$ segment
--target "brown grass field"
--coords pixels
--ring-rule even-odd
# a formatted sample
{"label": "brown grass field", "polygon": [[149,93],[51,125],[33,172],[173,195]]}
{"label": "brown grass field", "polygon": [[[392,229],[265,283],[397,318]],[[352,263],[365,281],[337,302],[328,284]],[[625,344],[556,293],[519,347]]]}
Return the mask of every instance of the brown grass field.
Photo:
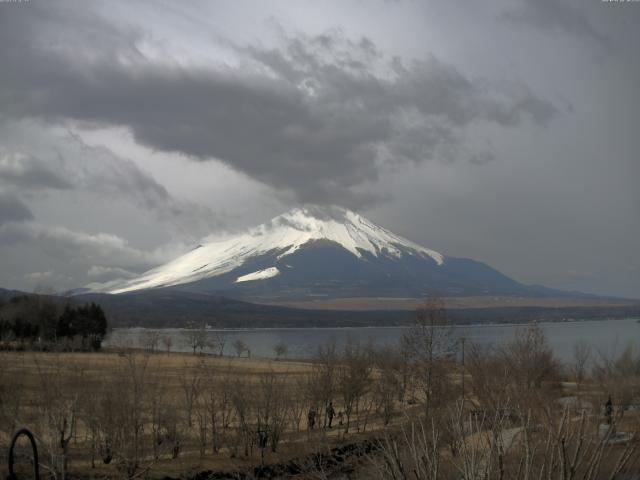
{"label": "brown grass field", "polygon": [[[308,362],[123,350],[88,353],[0,352],[0,468],[6,473],[7,446],[12,431],[27,426],[37,437],[44,478],[193,478],[199,471],[244,472],[249,479],[259,465],[286,465],[293,461],[307,472],[295,478],[332,478],[332,469],[351,471],[349,478],[395,478],[377,458],[408,466],[426,452],[439,457],[443,469],[437,478],[458,478],[457,462],[465,455],[483,459],[475,468],[498,464],[507,469],[504,478],[519,478],[518,467],[530,447],[538,453],[531,464],[544,461],[543,448],[552,439],[550,458],[562,448],[578,450],[582,457],[576,471],[585,471],[589,456],[602,455],[602,465],[614,470],[618,457],[637,448],[640,417],[638,410],[616,412],[616,430],[630,434],[634,442],[610,447],[598,440],[598,430],[604,422],[600,408],[609,393],[617,401],[634,402],[638,392],[640,357],[626,352],[594,377],[579,377],[556,369],[544,371],[545,349],[527,365],[516,365],[522,351],[535,344],[535,330],[532,338],[522,336],[529,344],[516,345],[510,360],[471,354],[465,370],[451,361],[440,361],[429,371],[431,398],[427,400],[423,382],[427,371],[424,363],[404,363],[391,352],[373,352],[358,348]],[[382,450],[372,456],[343,456],[341,465],[324,468],[315,461],[319,452],[347,445],[372,445],[371,440],[398,438],[398,448],[392,443],[377,444]],[[427,438],[408,441],[404,430],[425,421],[432,429],[440,429],[436,449]],[[324,428],[325,407],[331,399],[337,412],[350,412],[349,420],[334,418],[332,429]],[[318,411],[316,429],[308,429],[307,414],[312,406]],[[29,477],[28,457],[21,456],[20,471]],[[504,451],[496,450],[496,437],[507,443]],[[571,408],[560,407],[559,398],[570,399]],[[593,480],[610,476],[584,476]],[[461,390],[464,377],[467,391]],[[22,443],[18,452],[27,451]],[[475,421],[481,411],[482,422]]]}
{"label": "brown grass field", "polygon": [[[118,378],[128,374],[128,361],[133,358],[144,372],[140,387],[145,390],[142,408],[145,426],[143,435],[148,436],[152,398],[161,392],[163,408],[171,409],[183,417],[185,409],[185,389],[190,387],[188,378],[202,377],[196,395],[203,398],[218,387],[220,379],[224,377],[232,382],[225,387],[230,395],[235,382],[248,386],[247,393],[259,389],[264,378],[275,379],[281,394],[295,402],[294,396],[305,405],[288,406],[302,410],[294,421],[289,413],[277,452],[265,449],[264,463],[278,463],[303,456],[319,448],[338,445],[345,440],[344,429],[338,429],[337,418],[332,429],[317,428],[310,433],[307,428],[308,401],[300,398],[303,379],[314,372],[314,364],[310,362],[206,356],[179,353],[111,352],[106,351],[99,353],[0,352],[2,371],[0,378],[5,392],[12,392],[19,411],[13,428],[25,426],[33,431],[40,440],[41,458],[46,458],[45,437],[50,435],[44,410],[51,394],[65,397],[67,405],[79,398],[70,452],[69,472],[75,476],[119,476],[113,464],[105,465],[98,457],[91,466],[89,432],[85,423],[81,421],[83,404],[95,402],[95,411],[86,412],[93,415],[101,408],[99,404],[105,388],[109,390],[116,386],[133,388],[132,384],[118,382]],[[192,428],[182,425],[180,454],[174,459],[168,450],[162,451],[158,459],[154,459],[150,448],[146,446],[141,463],[145,470],[145,476],[157,477],[172,476],[188,476],[204,470],[233,471],[248,469],[262,462],[256,445],[252,445],[249,456],[237,453],[223,443],[219,451],[214,454],[208,444],[204,456],[200,452],[198,424],[194,418]],[[367,426],[360,424],[350,431],[349,437],[365,437],[383,426],[372,412],[368,412]],[[9,437],[6,418],[0,427],[1,469],[6,472],[6,447]],[[230,429],[237,427],[237,418],[230,421]],[[186,423],[185,418],[179,418],[177,422]],[[343,408],[336,401],[336,410]]]}

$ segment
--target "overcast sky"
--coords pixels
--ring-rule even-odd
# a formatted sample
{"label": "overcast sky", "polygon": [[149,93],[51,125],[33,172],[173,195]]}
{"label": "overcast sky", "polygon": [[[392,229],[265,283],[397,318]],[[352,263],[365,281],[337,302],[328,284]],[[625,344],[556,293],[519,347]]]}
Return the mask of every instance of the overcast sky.
{"label": "overcast sky", "polygon": [[483,261],[522,282],[640,299],[640,1],[604,2],[600,0],[410,1],[176,1],[110,2],[25,0],[0,4],[0,287],[21,289],[48,288],[56,290],[132,276],[187,251],[203,238],[252,226],[302,203],[336,204],[355,210],[398,234],[443,253]]}

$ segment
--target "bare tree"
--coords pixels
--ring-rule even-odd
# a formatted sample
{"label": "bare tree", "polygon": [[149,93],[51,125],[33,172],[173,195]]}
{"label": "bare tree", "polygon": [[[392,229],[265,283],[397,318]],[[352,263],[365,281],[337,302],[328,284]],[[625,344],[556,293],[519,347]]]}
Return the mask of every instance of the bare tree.
{"label": "bare tree", "polygon": [[296,378],[294,385],[290,386],[289,392],[290,396],[290,407],[289,411],[292,427],[299,433],[303,417],[309,404],[307,391],[309,382],[308,375],[304,374],[297,377]]}
{"label": "bare tree", "polygon": [[186,415],[186,423],[189,429],[192,427],[192,421],[194,408],[201,390],[201,386],[203,379],[204,365],[200,363],[194,367],[185,362],[179,379],[183,395],[184,406]]}
{"label": "bare tree", "polygon": [[[73,370],[69,376],[57,357],[45,365],[35,360],[38,373],[43,407],[41,411],[43,418],[42,424],[45,428],[43,437],[50,461],[46,466],[54,478],[64,480],[68,478],[71,441],[74,434],[79,412],[79,394],[73,389],[68,387],[82,378],[83,371]],[[69,381],[70,375],[74,379]]]}
{"label": "bare tree", "polygon": [[200,457],[204,457],[209,439],[209,426],[211,418],[209,414],[212,408],[210,404],[211,400],[211,397],[203,392],[199,391],[195,399],[195,405],[194,409],[197,425],[197,434],[199,451]]}
{"label": "bare tree", "polygon": [[212,449],[214,453],[220,449],[223,441],[231,425],[231,421],[233,412],[231,371],[227,370],[223,375],[219,376],[212,374],[209,376],[207,385],[209,401],[208,403],[211,432],[210,436]]}
{"label": "bare tree", "polygon": [[218,356],[222,357],[224,353],[224,349],[228,339],[227,335],[223,332],[218,331],[212,336],[210,344],[213,349],[217,351]]}
{"label": "bare tree", "polygon": [[569,366],[570,372],[579,390],[586,377],[588,369],[588,363],[591,356],[591,348],[589,344],[584,341],[581,341],[574,344],[573,349],[573,356],[572,361]]}
{"label": "bare tree", "polygon": [[253,396],[249,391],[247,385],[236,379],[232,386],[231,400],[234,408],[237,425],[236,430],[236,446],[233,450],[237,450],[237,445],[242,444],[245,457],[248,456],[253,445],[254,435],[251,419],[253,405],[252,404]]}
{"label": "bare tree", "polygon": [[339,361],[339,357],[335,341],[330,341],[323,345],[319,346],[317,352],[315,362],[316,364],[312,374],[307,377],[307,392],[309,399],[310,406],[314,407],[319,415],[316,421],[318,425],[327,421],[323,416],[326,411],[329,404],[337,394],[337,377]]}
{"label": "bare tree", "polygon": [[148,469],[151,464],[145,460],[144,447],[144,431],[147,389],[147,381],[148,355],[130,352],[121,354],[121,362],[111,378],[105,379],[105,385],[101,408],[101,426],[104,439],[103,456],[105,464],[115,460],[116,466],[122,476],[129,479]]}
{"label": "bare tree", "polygon": [[[444,412],[446,422],[411,423],[403,428],[398,436],[389,434],[379,442],[377,453],[369,457],[374,468],[369,476],[387,480],[407,479],[422,480],[453,479],[474,480],[485,478],[508,480],[533,479],[569,480],[578,478],[588,480],[622,478],[623,474],[635,473],[640,459],[637,455],[638,445],[635,441],[619,447],[610,442],[610,433],[599,439],[594,433],[598,419],[589,419],[585,414],[573,420],[566,409],[553,414],[546,423],[533,426],[530,417],[522,417],[515,425],[511,424],[505,408],[489,413],[468,416],[462,401]],[[442,444],[444,435],[453,436],[457,450],[451,454],[443,454]]]}
{"label": "bare tree", "polygon": [[517,329],[514,340],[505,345],[503,350],[506,360],[512,367],[515,382],[528,389],[541,386],[543,382],[558,379],[559,367],[542,329],[537,324],[533,324],[528,327]]}
{"label": "bare tree", "polygon": [[396,402],[398,398],[402,399],[402,375],[398,373],[403,370],[398,368],[399,355],[396,348],[387,347],[373,352],[373,362],[376,368],[377,377],[373,383],[372,393],[376,411],[381,417],[385,426],[389,423],[396,410]]}
{"label": "bare tree", "polygon": [[155,376],[150,383],[146,400],[147,402],[146,409],[150,426],[151,440],[154,459],[158,460],[163,451],[165,451],[169,435],[170,425],[169,417],[174,409],[170,403],[167,394],[165,384],[167,383],[167,379],[160,376]]}
{"label": "bare tree", "polygon": [[283,342],[278,342],[273,348],[273,350],[276,356],[276,361],[280,359],[282,357],[286,357],[286,356],[288,352],[288,346]]}
{"label": "bare tree", "polygon": [[468,350],[465,365],[470,375],[471,385],[473,391],[481,407],[486,410],[492,411],[496,411],[506,405],[511,395],[511,390],[510,385],[513,380],[512,365],[504,359],[500,352],[490,347],[482,348],[476,345],[472,344]]}
{"label": "bare tree", "polygon": [[7,446],[6,443],[22,420],[21,404],[23,403],[25,393],[24,380],[22,376],[16,374],[10,366],[4,354],[0,352],[0,379],[0,455]]}
{"label": "bare tree", "polygon": [[[621,351],[615,351],[608,355],[600,352],[598,358],[594,360],[593,371],[593,377],[601,386],[603,399],[610,395],[616,404],[627,404],[634,403],[640,396],[640,353],[635,344],[630,343]],[[620,409],[620,414],[624,411]]]}
{"label": "bare tree", "polygon": [[403,337],[402,344],[409,358],[416,378],[422,391],[427,415],[433,403],[440,400],[437,389],[446,389],[448,378],[442,362],[452,350],[454,342],[444,303],[441,298],[433,296],[425,299],[416,312],[416,318],[415,323]]}
{"label": "bare tree", "polygon": [[541,421],[546,417],[549,406],[554,400],[558,386],[559,370],[558,363],[553,354],[541,329],[534,325],[517,331],[515,338],[498,348],[487,347],[483,348],[473,345],[468,349],[465,366],[470,375],[470,380],[475,396],[481,407],[491,412],[501,409],[507,402],[515,414],[521,415],[528,412],[533,416],[535,421]]}
{"label": "bare tree", "polygon": [[151,353],[155,353],[157,349],[160,342],[160,332],[157,330],[145,330],[143,338],[143,347]]}
{"label": "bare tree", "polygon": [[96,468],[96,459],[99,452],[99,447],[101,438],[100,431],[100,417],[97,412],[100,406],[96,399],[97,396],[102,393],[98,385],[89,385],[87,381],[79,391],[79,409],[78,418],[84,425],[89,444],[91,468]]}
{"label": "bare tree", "polygon": [[182,332],[185,344],[192,349],[193,354],[195,355],[198,349],[202,353],[204,349],[207,345],[207,333],[204,325],[197,327],[191,323],[186,329]]}
{"label": "bare tree", "polygon": [[241,357],[244,352],[248,351],[248,347],[246,343],[240,339],[238,339],[234,341],[232,347],[233,345],[234,350],[236,353],[237,357]]}
{"label": "bare tree", "polygon": [[126,470],[130,477],[134,476],[140,466],[141,459],[144,457],[143,445],[144,413],[144,409],[146,381],[146,373],[148,365],[148,356],[138,357],[135,353],[126,357],[126,363],[124,373],[128,375],[129,399],[128,417],[130,421],[128,429],[130,433],[128,449],[129,457],[125,462]]}
{"label": "bare tree", "polygon": [[284,429],[290,403],[287,398],[286,389],[283,378],[273,372],[269,372],[261,377],[255,398],[254,414],[255,418],[255,429],[258,445],[261,451],[261,460],[264,461],[264,451],[267,446],[270,446],[272,452],[276,452],[282,433]]}
{"label": "bare tree", "polygon": [[338,388],[342,398],[346,417],[345,433],[348,433],[355,413],[356,427],[358,427],[358,417],[361,399],[365,395],[370,384],[372,367],[369,349],[363,347],[353,342],[348,342],[345,346],[343,356],[341,360],[338,372]]}

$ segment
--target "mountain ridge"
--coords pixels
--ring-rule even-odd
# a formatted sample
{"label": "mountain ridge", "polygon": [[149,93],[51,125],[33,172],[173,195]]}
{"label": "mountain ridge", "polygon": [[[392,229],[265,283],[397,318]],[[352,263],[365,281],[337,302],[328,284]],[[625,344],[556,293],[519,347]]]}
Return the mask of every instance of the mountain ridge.
{"label": "mountain ridge", "polygon": [[275,254],[276,260],[280,260],[295,253],[310,242],[322,240],[334,242],[359,259],[364,255],[399,257],[404,253],[429,257],[440,266],[444,261],[444,256],[433,250],[423,247],[395,234],[351,211],[336,207],[324,207],[309,206],[294,209],[277,217],[242,234],[229,238],[202,244],[176,259],[146,272],[137,278],[116,284],[107,284],[105,289],[95,285],[91,290],[119,293],[144,289],[179,285],[225,274],[245,264],[247,260],[269,254]]}
{"label": "mountain ridge", "polygon": [[478,261],[448,256],[397,235],[354,212],[338,207],[304,206],[277,216],[265,223],[238,235],[203,243],[178,258],[152,269],[133,279],[89,285],[87,292],[120,294],[155,289],[174,289],[182,291],[220,295],[260,303],[275,303],[315,297],[402,297],[491,295],[566,296],[585,295],[537,286],[527,286]]}

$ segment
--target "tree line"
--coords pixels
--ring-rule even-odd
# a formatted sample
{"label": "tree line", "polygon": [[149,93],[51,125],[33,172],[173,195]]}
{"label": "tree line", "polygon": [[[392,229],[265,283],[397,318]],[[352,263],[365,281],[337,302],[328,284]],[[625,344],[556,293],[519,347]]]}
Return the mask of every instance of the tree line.
{"label": "tree line", "polygon": [[53,296],[41,295],[21,295],[10,298],[7,302],[0,303],[0,343],[4,348],[13,349],[36,348],[40,349],[57,348],[76,350],[98,350],[107,332],[107,318],[101,306],[93,302],[74,306],[68,299],[62,300]]}

